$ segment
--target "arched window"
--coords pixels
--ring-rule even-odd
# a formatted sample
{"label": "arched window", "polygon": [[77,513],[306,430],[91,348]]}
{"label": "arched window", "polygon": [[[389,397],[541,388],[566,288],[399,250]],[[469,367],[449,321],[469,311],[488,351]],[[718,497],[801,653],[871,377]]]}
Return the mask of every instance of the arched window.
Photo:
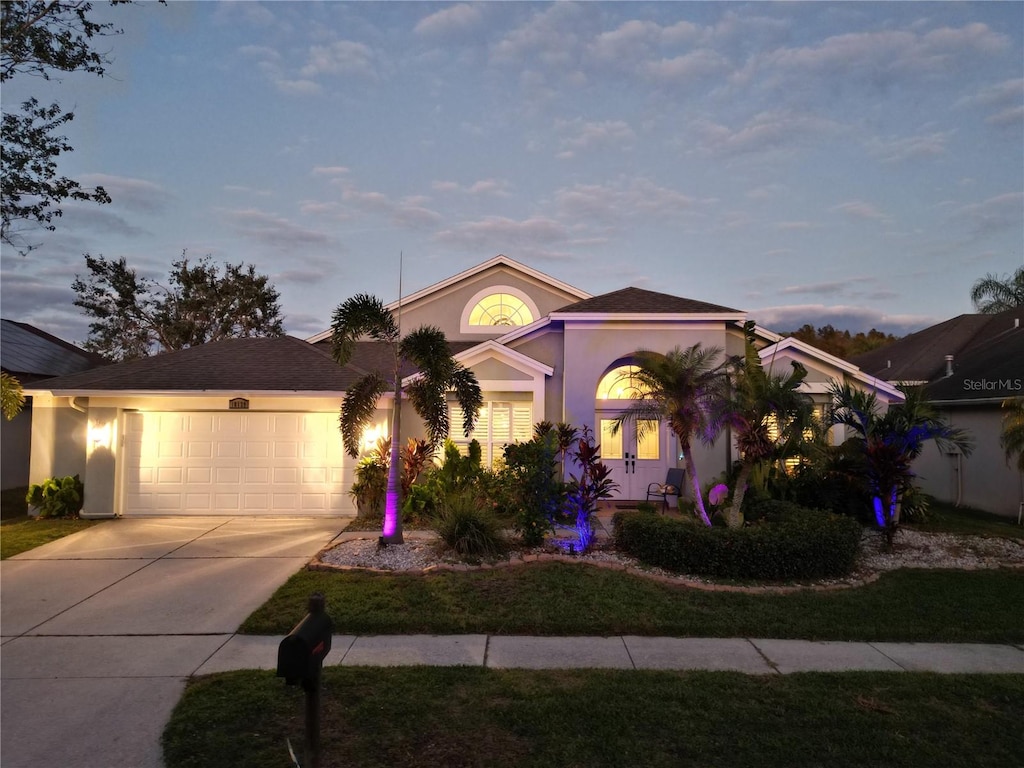
{"label": "arched window", "polygon": [[597,390],[597,400],[627,400],[643,396],[650,390],[635,375],[638,370],[637,366],[628,365],[618,367],[608,372],[599,382]]}
{"label": "arched window", "polygon": [[494,293],[486,296],[476,303],[469,314],[469,326],[503,326],[512,327],[528,325],[534,321],[533,313],[524,301],[518,297],[508,293]]}

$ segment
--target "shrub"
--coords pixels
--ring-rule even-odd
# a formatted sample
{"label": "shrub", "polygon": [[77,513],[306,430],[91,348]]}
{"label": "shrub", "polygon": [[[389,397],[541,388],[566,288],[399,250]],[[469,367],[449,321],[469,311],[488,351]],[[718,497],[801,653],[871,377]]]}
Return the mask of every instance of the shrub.
{"label": "shrub", "polygon": [[81,510],[84,496],[84,487],[78,474],[61,478],[49,478],[38,484],[34,484],[29,487],[26,497],[26,502],[30,505],[37,508],[39,512],[39,517],[44,518],[56,517],[61,518],[75,518]]}
{"label": "shrub", "polygon": [[505,449],[505,466],[501,474],[507,490],[505,502],[513,516],[515,529],[526,547],[542,544],[546,533],[552,529],[552,521],[560,514],[565,494],[565,484],[558,478],[556,457],[558,450],[555,434],[549,433],[526,442],[508,445]]}
{"label": "shrub", "polygon": [[733,529],[695,525],[691,522],[629,512],[616,514],[613,519],[614,538],[619,549],[647,564],[677,572],[722,578],[773,580],[832,578],[847,575],[853,568],[860,544],[861,527],[854,519],[788,505],[783,509],[769,510],[760,522],[743,528]]}
{"label": "shrub", "polygon": [[494,515],[488,510],[479,506],[473,494],[467,490],[446,496],[439,505],[435,521],[435,529],[440,539],[447,548],[462,556],[477,557],[487,557],[501,554],[506,548],[504,534]]}

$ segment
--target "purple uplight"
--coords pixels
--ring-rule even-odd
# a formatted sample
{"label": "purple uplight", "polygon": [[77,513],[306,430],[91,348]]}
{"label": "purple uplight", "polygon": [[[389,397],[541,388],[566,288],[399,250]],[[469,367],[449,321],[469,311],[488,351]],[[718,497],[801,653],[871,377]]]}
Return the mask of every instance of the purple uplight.
{"label": "purple uplight", "polygon": [[394,491],[389,491],[386,496],[385,515],[383,530],[383,535],[386,541],[394,536],[397,530],[400,511],[398,505],[398,493]]}

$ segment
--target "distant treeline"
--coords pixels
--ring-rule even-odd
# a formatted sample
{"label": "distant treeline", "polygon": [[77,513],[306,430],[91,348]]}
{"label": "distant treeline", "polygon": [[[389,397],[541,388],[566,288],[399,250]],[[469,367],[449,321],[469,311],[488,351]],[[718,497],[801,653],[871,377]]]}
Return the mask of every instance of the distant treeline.
{"label": "distant treeline", "polygon": [[795,331],[782,334],[787,337],[793,337],[810,344],[830,354],[845,359],[882,347],[897,341],[899,337],[873,329],[866,333],[862,332],[852,334],[847,330],[839,330],[830,325],[816,328],[810,324],[806,324]]}

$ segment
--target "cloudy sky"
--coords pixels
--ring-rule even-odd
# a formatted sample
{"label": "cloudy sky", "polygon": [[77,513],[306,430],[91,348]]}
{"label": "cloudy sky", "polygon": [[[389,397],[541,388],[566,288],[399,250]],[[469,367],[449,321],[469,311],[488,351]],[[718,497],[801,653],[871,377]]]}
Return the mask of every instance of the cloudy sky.
{"label": "cloudy sky", "polygon": [[740,308],[775,331],[791,330],[805,322],[904,333],[970,310],[969,285],[985,273],[1009,274],[1024,260],[1024,3],[484,3],[207,3],[96,7],[97,17],[118,22],[125,34],[100,41],[113,61],[105,79],[73,74],[52,85],[25,79],[4,86],[7,106],[31,95],[58,101],[77,116],[66,132],[76,150],[61,163],[60,172],[107,189],[112,205],[68,205],[55,233],[39,233],[40,247],[24,258],[6,248],[2,254],[2,314],[78,342],[86,339],[87,321],[73,305],[72,280],[84,271],[83,253],[126,259],[143,273],[160,278],[180,253],[255,264],[279,288],[287,331],[301,338],[325,329],[336,304],[359,291],[390,301],[398,295],[399,253],[404,253],[404,289],[410,293],[501,253],[594,294],[632,285]]}

